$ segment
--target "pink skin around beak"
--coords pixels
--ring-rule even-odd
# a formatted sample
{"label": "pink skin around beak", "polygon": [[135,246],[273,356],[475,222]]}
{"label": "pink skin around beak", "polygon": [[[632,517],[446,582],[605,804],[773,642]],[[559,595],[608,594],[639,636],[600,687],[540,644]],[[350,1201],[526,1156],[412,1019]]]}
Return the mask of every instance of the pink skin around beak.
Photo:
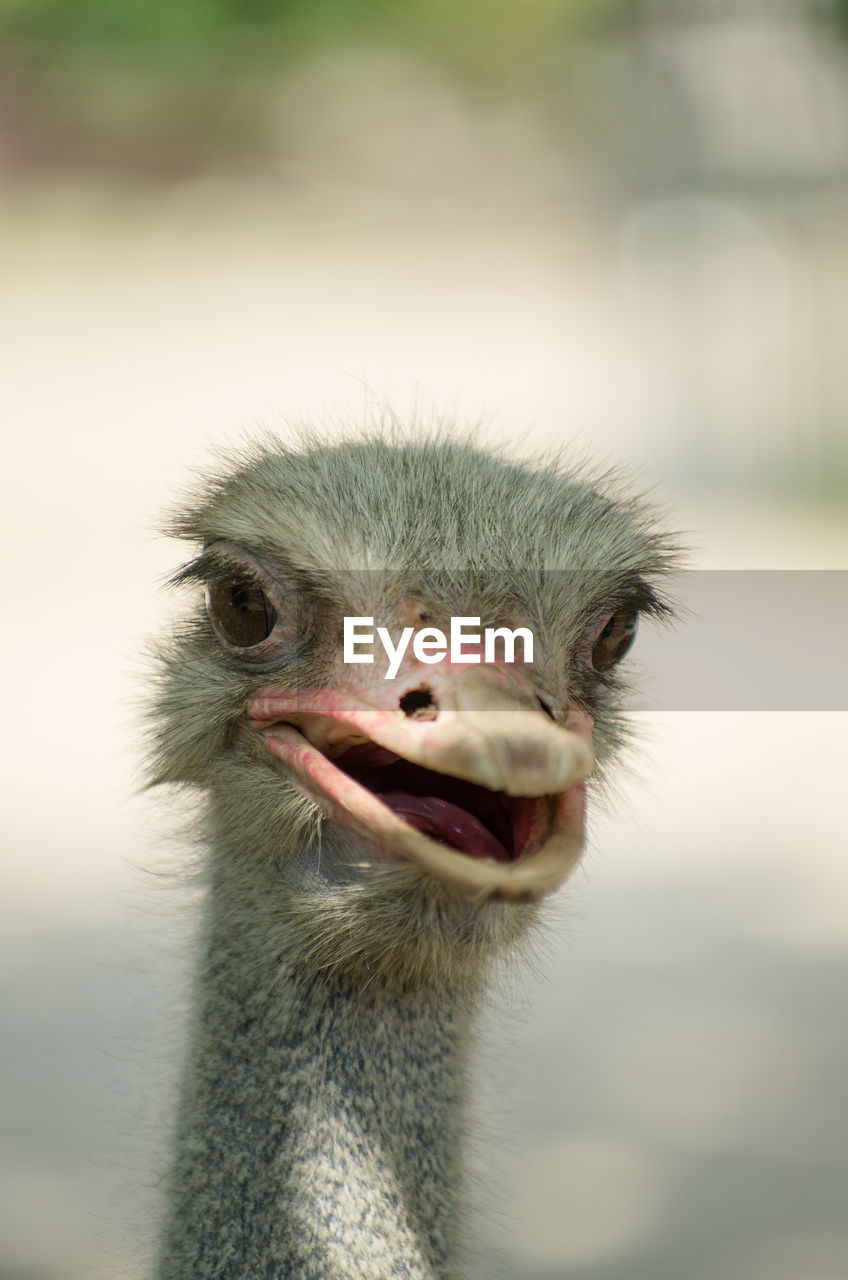
{"label": "pink skin around beak", "polygon": [[[584,709],[573,707],[561,728],[544,713],[529,675],[521,665],[440,663],[437,667],[409,661],[395,680],[383,680],[380,668],[357,669],[355,681],[344,666],[332,687],[289,690],[271,684],[256,691],[248,705],[251,726],[263,735],[267,747],[332,819],[365,837],[386,856],[406,859],[478,899],[538,900],[559,886],[575,866],[584,847],[585,779],[593,769],[592,719]],[[425,779],[441,775],[461,804],[462,791],[503,806],[512,825],[512,850],[509,855],[478,821],[455,804],[428,797]],[[419,778],[413,797],[382,786],[382,798],[341,766],[345,757],[370,764],[367,777],[376,777],[381,764]]]}

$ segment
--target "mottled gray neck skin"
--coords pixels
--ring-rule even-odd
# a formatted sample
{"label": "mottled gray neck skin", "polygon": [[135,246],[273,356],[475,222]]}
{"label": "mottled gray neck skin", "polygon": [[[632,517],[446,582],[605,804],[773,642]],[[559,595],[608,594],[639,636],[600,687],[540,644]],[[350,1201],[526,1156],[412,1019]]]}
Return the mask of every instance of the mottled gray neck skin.
{"label": "mottled gray neck skin", "polygon": [[[439,991],[390,992],[384,987],[325,983],[286,957],[287,947],[255,946],[258,920],[239,919],[228,887],[217,886],[229,895],[219,911],[213,886],[204,958],[199,976],[199,1007],[182,1099],[157,1280],[396,1280],[445,1280],[458,1274],[463,1123],[471,1001]],[[265,898],[266,925],[272,917]]]}

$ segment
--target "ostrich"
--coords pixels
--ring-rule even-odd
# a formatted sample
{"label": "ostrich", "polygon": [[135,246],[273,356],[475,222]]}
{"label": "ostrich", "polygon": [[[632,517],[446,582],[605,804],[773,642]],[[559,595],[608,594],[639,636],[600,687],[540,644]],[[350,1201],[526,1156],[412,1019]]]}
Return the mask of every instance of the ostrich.
{"label": "ostrich", "polygon": [[[519,465],[474,444],[444,438],[404,439],[378,432],[340,445],[306,436],[294,448],[266,439],[204,482],[169,531],[194,543],[198,553],[174,580],[203,588],[205,602],[160,652],[150,779],[195,788],[202,794],[206,897],[196,991],[157,1266],[156,1280],[441,1280],[461,1274],[464,1254],[463,1146],[470,1043],[476,1016],[497,966],[527,939],[543,898],[565,881],[583,850],[586,778],[601,775],[625,733],[618,663],[631,644],[639,614],[668,612],[655,584],[674,561],[675,546],[643,503],[562,473],[556,461]],[[397,653],[404,634],[414,636],[389,680],[388,649],[357,647],[357,660],[343,661],[345,618],[375,637],[380,626]],[[434,656],[453,619],[464,619],[460,651]],[[494,653],[483,651],[483,628],[495,630]]]}

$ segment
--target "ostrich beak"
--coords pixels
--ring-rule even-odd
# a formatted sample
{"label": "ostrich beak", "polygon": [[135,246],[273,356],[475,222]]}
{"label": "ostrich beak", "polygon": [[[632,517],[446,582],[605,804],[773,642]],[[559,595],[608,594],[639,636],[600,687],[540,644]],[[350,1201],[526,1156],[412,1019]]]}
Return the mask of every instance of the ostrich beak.
{"label": "ostrich beak", "polygon": [[[392,682],[390,688],[369,689],[367,698],[352,688],[289,690],[274,685],[259,689],[247,704],[251,727],[263,736],[268,751],[289,769],[302,787],[334,820],[366,838],[384,854],[409,861],[477,899],[539,900],[562,884],[578,861],[584,845],[585,779],[592,771],[591,718],[573,713],[564,729],[547,718],[526,679],[499,666],[452,668]],[[405,694],[420,694],[422,682],[433,701],[411,715],[402,709]]]}

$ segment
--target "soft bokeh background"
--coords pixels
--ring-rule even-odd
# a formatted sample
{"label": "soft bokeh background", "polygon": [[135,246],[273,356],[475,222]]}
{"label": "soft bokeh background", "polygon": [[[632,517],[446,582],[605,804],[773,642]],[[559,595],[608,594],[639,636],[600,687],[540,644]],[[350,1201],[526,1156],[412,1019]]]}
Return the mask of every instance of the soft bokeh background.
{"label": "soft bokeh background", "polygon": [[[693,566],[728,569],[845,569],[848,565],[848,14],[844,5],[708,0],[435,4],[162,0],[4,0],[0,10],[0,287],[6,543],[5,623],[4,878],[0,908],[3,1145],[0,1157],[0,1280],[140,1280],[146,1273],[182,1015],[190,893],[149,872],[178,863],[161,806],[135,794],[138,759],[132,699],[142,687],[142,642],[174,609],[159,586],[182,552],[154,535],[158,516],[194,466],[250,428],[321,420],[339,431],[390,411],[477,421],[525,454],[553,444],[626,467],[659,493],[694,546]],[[795,685],[767,711],[641,711],[643,747],[614,807],[594,819],[592,852],[552,912],[536,971],[521,972],[489,1020],[480,1065],[482,1181],[475,1280],[838,1280],[848,1274],[848,865],[844,800],[848,736],[845,713],[801,710]],[[789,592],[784,611],[800,634],[798,671],[819,653],[820,615],[801,612]]]}

